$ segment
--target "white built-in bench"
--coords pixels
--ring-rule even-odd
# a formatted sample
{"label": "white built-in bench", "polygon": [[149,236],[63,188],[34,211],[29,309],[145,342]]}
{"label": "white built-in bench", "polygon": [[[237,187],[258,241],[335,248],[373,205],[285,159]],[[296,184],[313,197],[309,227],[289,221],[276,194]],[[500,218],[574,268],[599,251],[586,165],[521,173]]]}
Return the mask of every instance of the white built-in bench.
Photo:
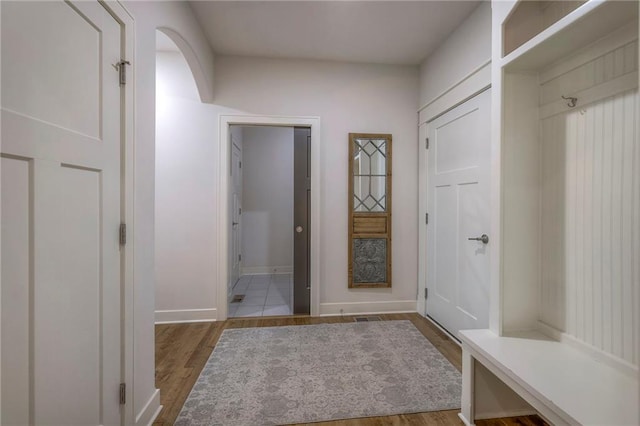
{"label": "white built-in bench", "polygon": [[[554,340],[538,332],[527,332],[511,337],[501,337],[489,330],[468,330],[459,332],[463,348],[463,390],[461,419],[468,424],[474,424],[474,420],[488,411],[488,415],[495,415],[495,404],[499,405],[507,387],[513,391],[552,425],[579,424],[604,425],[640,425],[639,401],[639,389],[637,373],[623,370],[596,359],[586,352],[571,345]],[[494,379],[487,380],[487,370],[505,384]],[[501,406],[506,414],[519,414],[508,412],[515,407]],[[506,395],[503,399],[513,401],[513,396]],[[494,407],[483,407],[488,400]]]}

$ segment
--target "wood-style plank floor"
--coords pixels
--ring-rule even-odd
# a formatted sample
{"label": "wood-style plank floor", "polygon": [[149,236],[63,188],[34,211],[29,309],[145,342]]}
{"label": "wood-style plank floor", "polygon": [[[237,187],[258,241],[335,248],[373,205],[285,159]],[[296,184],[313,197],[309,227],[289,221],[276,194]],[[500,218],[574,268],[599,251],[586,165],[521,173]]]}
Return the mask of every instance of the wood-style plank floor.
{"label": "wood-style plank floor", "polygon": [[[229,328],[264,327],[329,323],[354,322],[353,316],[335,317],[305,317],[281,317],[239,318],[220,322],[159,325],[155,328],[156,361],[156,387],[160,389],[163,408],[153,426],[168,426],[173,425],[188,395],[223,331]],[[462,425],[457,415],[459,410],[445,411],[343,420],[315,423],[314,426],[356,426],[437,425]],[[426,319],[417,314],[388,314],[379,316],[384,320],[410,320],[433,345],[459,370],[461,369],[461,350],[459,346]],[[480,426],[507,426],[511,425],[542,426],[546,424],[534,416],[482,421],[475,422]]]}

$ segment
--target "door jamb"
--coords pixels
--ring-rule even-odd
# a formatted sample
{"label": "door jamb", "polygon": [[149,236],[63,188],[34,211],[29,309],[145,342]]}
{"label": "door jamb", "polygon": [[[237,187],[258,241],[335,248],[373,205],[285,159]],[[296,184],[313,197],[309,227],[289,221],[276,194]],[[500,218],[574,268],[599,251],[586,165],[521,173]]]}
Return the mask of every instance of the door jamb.
{"label": "door jamb", "polygon": [[311,269],[310,278],[311,282],[310,307],[310,316],[318,316],[320,305],[320,285],[321,281],[320,266],[320,240],[321,236],[320,229],[321,196],[320,179],[321,166],[320,133],[320,117],[312,117],[247,115],[219,115],[219,152],[218,163],[219,175],[217,188],[218,210],[217,232],[218,242],[217,268],[218,272],[217,289],[217,321],[227,320],[227,288],[229,276],[228,265],[229,218],[228,214],[229,202],[229,159],[231,154],[230,145],[230,125],[251,125],[293,127],[311,127],[311,221],[310,236],[311,240],[310,249]]}
{"label": "door jamb", "polygon": [[428,201],[428,184],[427,180],[428,172],[427,149],[425,149],[425,139],[428,135],[429,126],[435,119],[486,90],[491,88],[491,61],[488,60],[475,69],[466,76],[430,101],[418,110],[418,123],[419,129],[424,125],[424,134],[418,131],[418,157],[419,161],[418,176],[418,206],[419,210],[418,221],[419,240],[418,251],[417,313],[426,317],[426,300],[424,296],[427,285],[427,270],[426,266],[427,246],[426,242],[427,232],[427,226],[425,218],[429,210]]}
{"label": "door jamb", "polygon": [[[121,169],[123,174],[121,182],[121,222],[127,224],[127,230],[129,237],[126,245],[120,247],[121,265],[121,284],[122,288],[121,305],[121,332],[122,352],[121,377],[122,383],[128,384],[129,396],[122,408],[121,424],[135,424],[134,399],[134,344],[135,340],[133,319],[134,311],[134,229],[134,173],[135,165],[134,161],[135,139],[134,104],[135,78],[129,78],[121,93],[121,136],[122,140],[121,163]],[[135,20],[129,12],[119,1],[111,0],[98,0],[101,4],[121,26],[121,45],[122,59],[130,61],[130,75],[134,76],[135,68],[134,58],[135,38]]]}

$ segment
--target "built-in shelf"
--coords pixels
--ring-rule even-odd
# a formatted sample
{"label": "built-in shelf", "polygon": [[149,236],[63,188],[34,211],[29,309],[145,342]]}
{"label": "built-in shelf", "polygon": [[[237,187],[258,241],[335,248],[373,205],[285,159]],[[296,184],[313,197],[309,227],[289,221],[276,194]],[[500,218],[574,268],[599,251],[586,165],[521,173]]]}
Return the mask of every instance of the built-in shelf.
{"label": "built-in shelf", "polygon": [[538,70],[575,53],[577,47],[587,46],[626,24],[638,19],[638,5],[636,1],[591,0],[573,11],[514,50],[502,59],[502,67],[509,72],[529,71]]}

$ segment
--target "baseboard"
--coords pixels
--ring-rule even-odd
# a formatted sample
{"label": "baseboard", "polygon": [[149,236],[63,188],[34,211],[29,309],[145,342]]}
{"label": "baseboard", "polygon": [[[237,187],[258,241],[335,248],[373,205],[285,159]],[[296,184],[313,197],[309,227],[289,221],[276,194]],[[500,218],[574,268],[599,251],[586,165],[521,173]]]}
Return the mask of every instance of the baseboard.
{"label": "baseboard", "polygon": [[458,412],[458,416],[465,426],[475,426],[475,423],[473,423],[467,420],[462,413],[461,411],[459,414]]}
{"label": "baseboard", "polygon": [[538,413],[532,409],[524,409],[522,410],[518,410],[504,411],[484,413],[475,413],[475,419],[478,420],[491,419],[495,419],[511,417],[515,417],[524,416],[535,415]]}
{"label": "baseboard", "polygon": [[136,417],[135,424],[137,426],[151,426],[159,414],[163,407],[160,404],[160,390],[157,388],[152,396],[140,412]]}
{"label": "baseboard", "polygon": [[200,309],[178,310],[161,310],[155,311],[155,324],[181,323],[194,322],[211,322],[217,320],[217,309]]}
{"label": "baseboard", "polygon": [[247,275],[270,274],[276,274],[293,273],[293,266],[260,266],[256,267],[241,267],[241,275]]}
{"label": "baseboard", "polygon": [[371,302],[332,303],[320,303],[320,316],[333,316],[340,315],[363,314],[407,313],[417,311],[417,300],[410,300],[406,301],[393,301]]}

